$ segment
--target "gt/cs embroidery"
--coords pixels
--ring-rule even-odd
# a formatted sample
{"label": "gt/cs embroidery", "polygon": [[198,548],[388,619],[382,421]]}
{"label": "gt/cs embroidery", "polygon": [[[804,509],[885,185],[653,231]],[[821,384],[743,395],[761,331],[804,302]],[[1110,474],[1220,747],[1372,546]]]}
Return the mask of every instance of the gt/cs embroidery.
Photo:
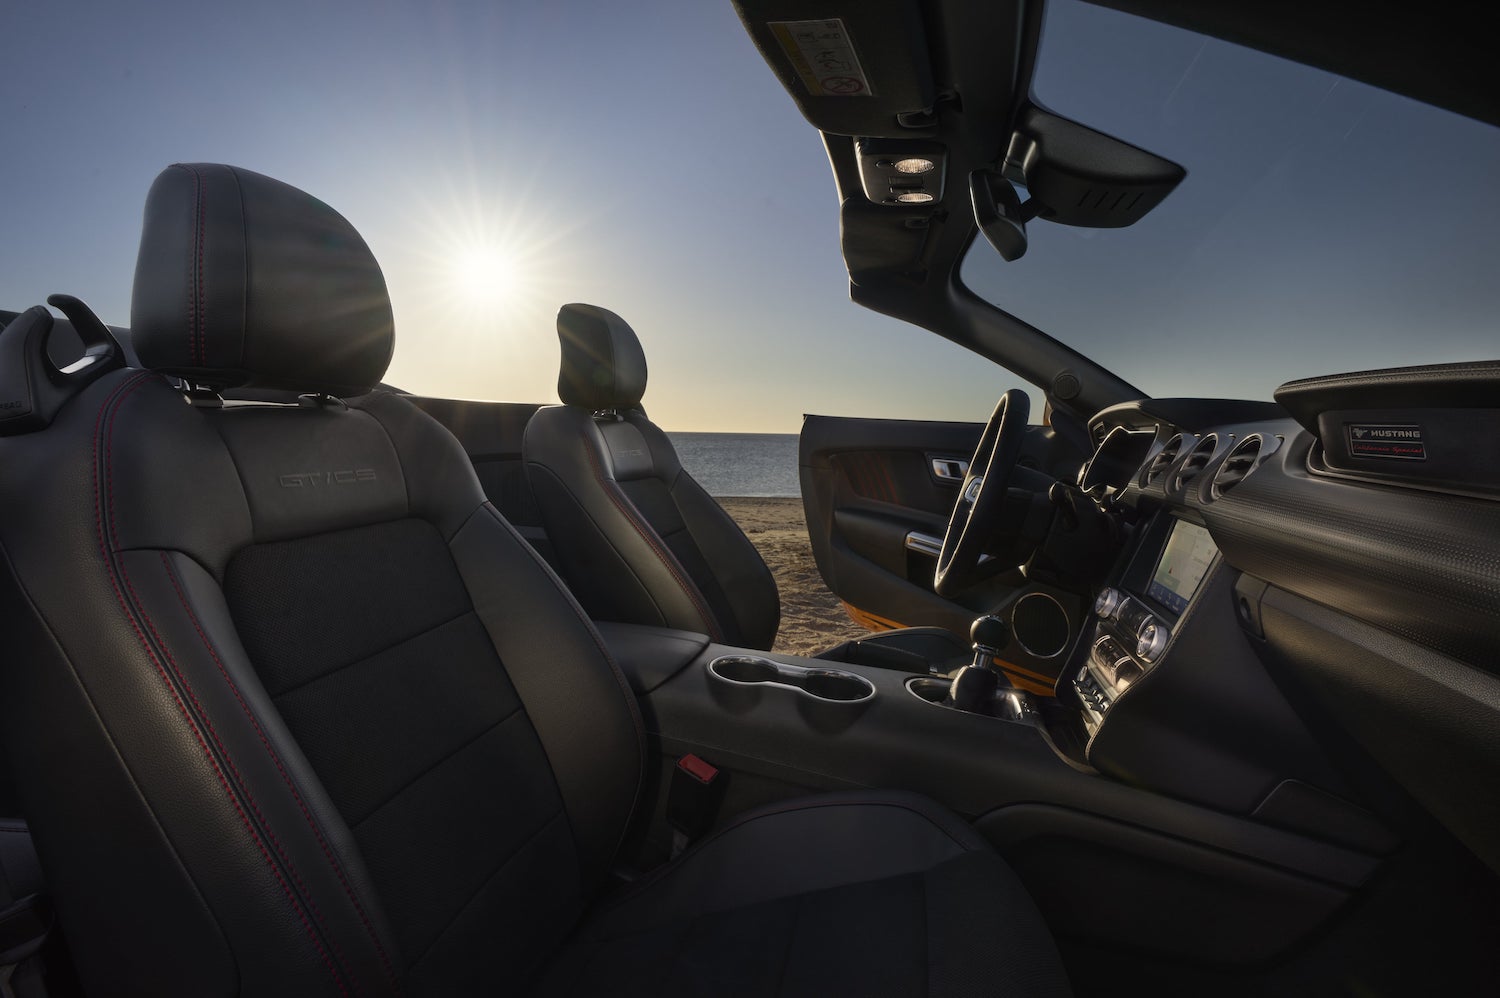
{"label": "gt/cs embroidery", "polygon": [[285,474],[279,477],[280,486],[284,488],[305,488],[332,485],[356,484],[362,482],[371,482],[377,480],[377,472],[370,468]]}

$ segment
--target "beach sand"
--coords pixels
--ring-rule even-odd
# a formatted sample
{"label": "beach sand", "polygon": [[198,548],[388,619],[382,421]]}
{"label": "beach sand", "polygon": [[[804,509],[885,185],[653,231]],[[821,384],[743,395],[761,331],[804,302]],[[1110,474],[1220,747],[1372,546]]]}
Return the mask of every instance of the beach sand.
{"label": "beach sand", "polygon": [[782,608],[781,624],[773,651],[810,656],[849,639],[863,637],[870,633],[851,620],[837,597],[827,589],[818,571],[808,538],[801,498],[723,498],[717,500],[746,533],[772,571],[780,592]]}

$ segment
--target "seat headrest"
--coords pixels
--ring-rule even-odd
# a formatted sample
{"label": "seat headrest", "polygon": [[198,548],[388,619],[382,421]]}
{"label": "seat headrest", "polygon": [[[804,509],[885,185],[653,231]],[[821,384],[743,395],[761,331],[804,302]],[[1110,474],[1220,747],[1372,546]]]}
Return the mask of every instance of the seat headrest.
{"label": "seat headrest", "polygon": [[559,396],[564,404],[594,411],[634,407],[640,402],[646,388],[647,368],[643,350],[636,335],[626,322],[613,312],[593,305],[575,303],[564,305],[558,313],[557,325],[561,348],[561,363],[558,387]]}
{"label": "seat headrest", "polygon": [[296,188],[248,170],[220,164],[175,164],[158,175],[147,197],[131,307],[131,338],[143,366],[213,387],[262,387],[347,396],[363,394],[379,383],[390,361],[394,339],[391,305],[381,270],[360,234],[334,209]]}

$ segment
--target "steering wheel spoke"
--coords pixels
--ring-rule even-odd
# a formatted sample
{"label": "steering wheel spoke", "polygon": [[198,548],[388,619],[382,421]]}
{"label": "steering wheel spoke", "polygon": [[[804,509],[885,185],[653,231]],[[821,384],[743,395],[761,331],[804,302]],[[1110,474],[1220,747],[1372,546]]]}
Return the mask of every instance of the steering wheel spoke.
{"label": "steering wheel spoke", "polygon": [[1005,500],[1012,470],[1018,460],[1029,416],[1030,397],[1022,389],[1011,389],[1001,397],[984,430],[952,512],[935,571],[934,588],[939,595],[952,597],[978,580],[978,568],[988,549],[1007,532],[998,514]]}

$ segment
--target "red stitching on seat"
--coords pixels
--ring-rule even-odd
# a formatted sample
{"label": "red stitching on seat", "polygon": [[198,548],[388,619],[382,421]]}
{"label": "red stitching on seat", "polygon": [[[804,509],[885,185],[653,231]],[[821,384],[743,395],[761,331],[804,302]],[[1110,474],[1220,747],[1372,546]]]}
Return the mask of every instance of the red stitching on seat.
{"label": "red stitching on seat", "polygon": [[684,593],[691,601],[706,625],[711,638],[722,642],[725,638],[712,613],[697,593],[696,588],[685,581],[678,568],[675,557],[658,543],[649,524],[642,525],[632,504],[619,493],[618,484],[604,475],[593,447],[586,441],[585,450],[595,476],[605,492],[620,511],[657,555]]}
{"label": "red stitching on seat", "polygon": [[194,255],[190,260],[196,259],[196,269],[190,269],[188,285],[188,310],[189,364],[196,362],[206,367],[206,345],[203,328],[206,311],[204,288],[203,257],[206,232],[206,186],[200,173],[193,167],[186,164],[173,164],[193,176],[194,183],[195,217],[194,236]]}
{"label": "red stitching on seat", "polygon": [[400,989],[393,966],[366,912],[346,878],[345,873],[300,793],[251,708],[243,697],[241,691],[230,675],[187,600],[166,553],[162,552],[160,556],[168,578],[197,634],[216,665],[220,674],[241,707],[301,811],[322,850],[375,946],[383,967],[398,994]]}
{"label": "red stitching on seat", "polygon": [[[112,437],[115,418],[124,402],[153,375],[144,372],[133,380],[120,383],[102,403],[96,419],[93,443],[94,496],[99,547],[114,594],[131,627],[178,708],[230,802],[286,896],[305,931],[332,975],[341,995],[349,993],[341,976],[309,920],[306,912],[267,849],[265,839],[250,821],[187,707],[169,678],[151,643],[139,626],[120,586],[124,581],[137,611],[150,628],[162,652],[200,712],[202,707],[177,668],[133,588],[121,562],[117,567],[108,545],[110,538],[118,547],[112,477]],[[99,448],[105,413],[111,406],[104,460],[106,487],[108,491],[109,529],[107,536],[99,472]],[[256,815],[265,824],[264,818],[204,712],[204,721]],[[277,842],[277,851],[302,890],[306,890]],[[274,834],[266,824],[266,832],[275,843]],[[309,902],[317,918],[316,906],[309,895]],[[337,943],[330,934],[330,941],[337,952]]]}

